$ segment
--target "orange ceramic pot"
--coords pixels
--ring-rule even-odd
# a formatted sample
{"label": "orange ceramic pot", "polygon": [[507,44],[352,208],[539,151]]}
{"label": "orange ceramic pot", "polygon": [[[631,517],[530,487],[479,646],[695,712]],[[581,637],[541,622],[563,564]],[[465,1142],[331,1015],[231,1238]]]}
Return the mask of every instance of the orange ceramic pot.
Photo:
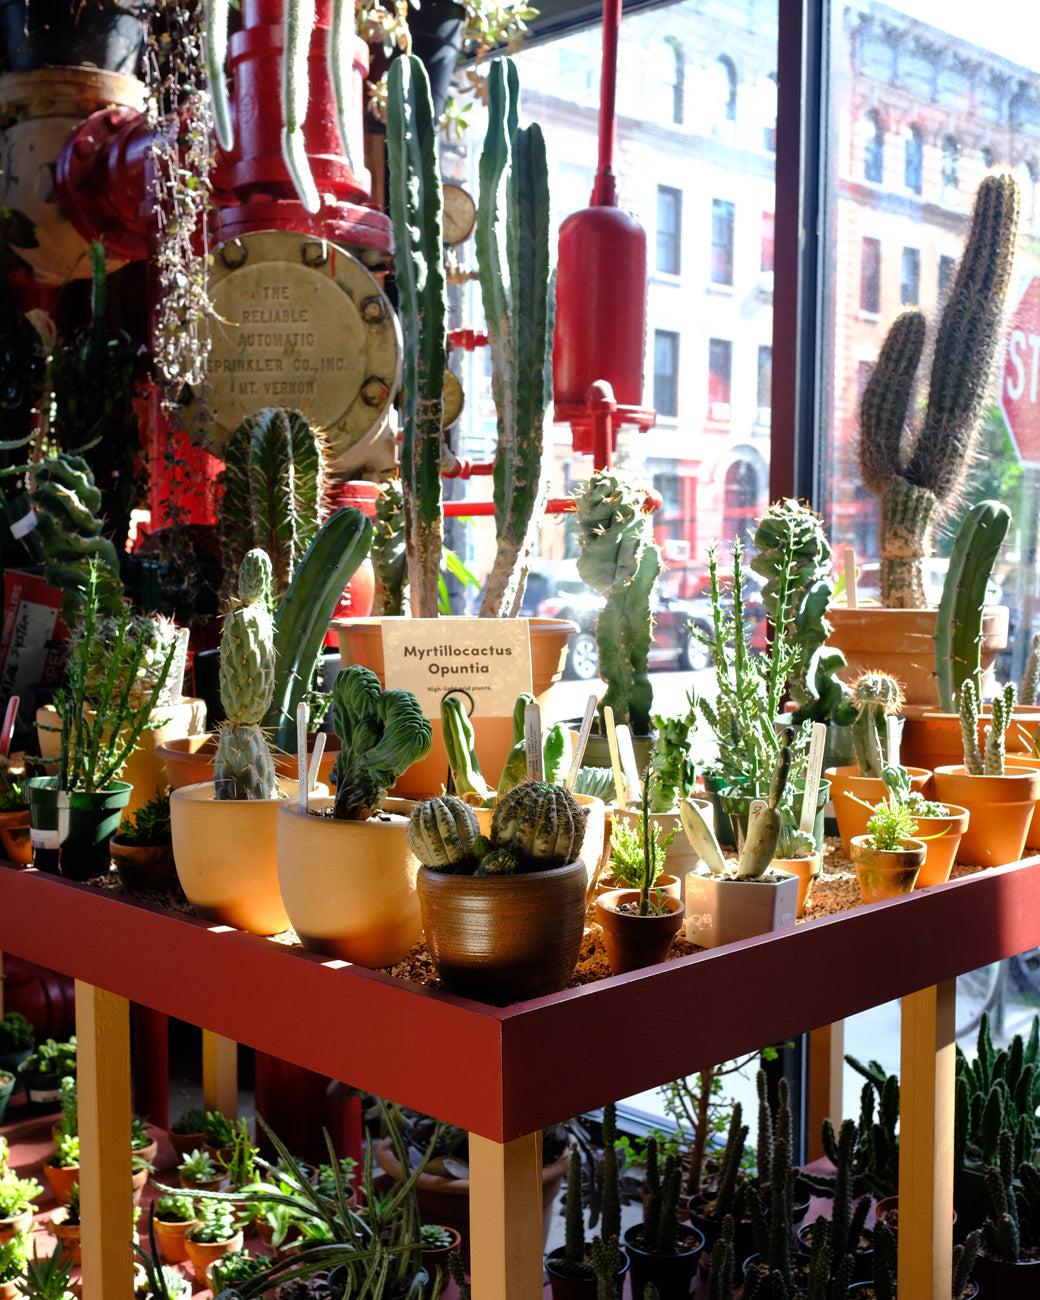
{"label": "orange ceramic pot", "polygon": [[[217,742],[216,733],[204,733],[170,740],[157,746],[155,751],[164,763],[169,784],[175,789],[190,785],[213,781],[213,763]],[[327,782],[340,748],[340,739],[334,735],[329,735],[324,753],[319,765],[318,782]],[[277,752],[274,757],[276,771],[280,777],[298,778],[297,755]]]}
{"label": "orange ceramic pot", "polygon": [[666,895],[662,904],[666,910],[659,914],[639,915],[620,912],[616,909],[623,904],[639,903],[640,891],[627,889],[610,891],[599,896],[596,903],[596,918],[601,927],[608,962],[615,975],[657,964],[666,960],[674,938],[684,924],[685,909],[681,899]]}
{"label": "orange ceramic pot", "polygon": [[195,1278],[204,1285],[209,1284],[209,1271],[212,1264],[230,1252],[242,1249],[244,1240],[242,1230],[232,1238],[221,1242],[195,1242],[190,1233],[185,1236],[185,1246],[194,1271]]}
{"label": "orange ceramic pot", "polygon": [[51,1214],[48,1227],[51,1234],[60,1242],[63,1255],[67,1256],[76,1265],[81,1264],[81,1227],[79,1223],[72,1224],[67,1222],[69,1212],[67,1208],[63,1206]]}
{"label": "orange ceramic pot", "polygon": [[[963,741],[959,715],[917,706],[907,706],[902,710],[903,722],[900,749],[901,761],[934,771],[937,767],[957,765],[963,763]],[[1019,756],[1030,754],[1034,735],[1040,725],[1040,708],[1016,706],[1005,739],[1005,753],[1017,762]],[[984,745],[986,731],[991,721],[991,710],[988,704],[983,708],[978,725],[978,741],[980,748]]]}
{"label": "orange ceramic pot", "polygon": [[[578,629],[575,624],[562,619],[529,619],[533,693],[544,708],[550,687],[561,678],[570,634]],[[360,664],[374,672],[386,689],[382,640],[382,618],[334,620],[343,665]],[[441,731],[440,718],[430,718],[433,728],[433,743],[429,754],[405,772],[394,787],[393,794],[403,798],[427,798],[438,793],[446,782],[448,761]],[[513,717],[483,717],[478,714],[472,718],[477,756],[486,779],[492,787],[497,781],[513,743]],[[446,638],[451,636],[451,618],[441,618]],[[526,690],[526,684],[517,683],[517,691]]]}
{"label": "orange ceramic pot", "polygon": [[822,871],[822,855],[818,852],[802,858],[773,859],[770,864],[771,868],[797,876],[798,886],[796,918],[803,918],[813,883]]}
{"label": "orange ceramic pot", "polygon": [[162,1220],[157,1215],[154,1219],[155,1232],[159,1247],[166,1262],[175,1263],[187,1261],[189,1257],[185,1241],[187,1232],[197,1224],[199,1220]]}
{"label": "orange ceramic pot", "polygon": [[855,864],[862,897],[865,903],[872,903],[910,893],[913,889],[926,855],[926,846],[922,841],[914,839],[903,840],[901,849],[888,850],[874,848],[869,835],[854,836],[851,848],[851,861]]}
{"label": "orange ceramic pot", "polygon": [[[826,768],[825,777],[830,783],[831,793],[844,855],[851,862],[851,844],[854,837],[866,834],[873,807],[887,798],[887,792],[881,778],[861,777],[857,765]],[[930,770],[908,766],[912,789],[927,795],[932,775]],[[858,801],[863,799],[869,807]]]}
{"label": "orange ceramic pot", "polygon": [[964,808],[956,805],[946,804],[947,812],[945,816],[918,817],[912,834],[926,844],[926,860],[919,873],[915,888],[922,888],[947,882],[955,862],[962,838],[969,824],[969,812]]}
{"label": "orange ceramic pot", "polygon": [[69,1202],[73,1186],[79,1182],[80,1176],[80,1167],[76,1165],[62,1166],[45,1163],[44,1172],[56,1200],[64,1205]]}
{"label": "orange ceramic pot", "polygon": [[953,803],[967,809],[970,814],[969,825],[962,838],[957,857],[960,862],[983,866],[997,866],[1018,861],[1023,856],[1026,838],[1040,793],[1040,771],[1008,761],[1005,765],[1005,775],[970,775],[962,765],[939,767],[935,773],[935,798],[947,804]]}
{"label": "orange ceramic pot", "polygon": [[[1024,850],[1031,853],[1040,852],[1040,801],[1034,808],[1026,834]],[[1028,768],[1032,770],[1040,770],[1040,758],[1036,758],[1029,754],[1021,754],[1017,752],[1009,752],[1008,757],[1016,768]]]}

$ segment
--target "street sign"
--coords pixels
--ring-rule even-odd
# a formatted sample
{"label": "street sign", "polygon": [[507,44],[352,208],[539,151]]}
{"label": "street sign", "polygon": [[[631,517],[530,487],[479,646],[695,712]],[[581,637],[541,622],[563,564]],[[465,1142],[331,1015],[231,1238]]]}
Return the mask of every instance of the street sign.
{"label": "street sign", "polygon": [[1000,409],[1021,465],[1040,467],[1040,276],[1033,276],[1027,285],[1017,306],[1010,317],[1007,346],[1000,390]]}

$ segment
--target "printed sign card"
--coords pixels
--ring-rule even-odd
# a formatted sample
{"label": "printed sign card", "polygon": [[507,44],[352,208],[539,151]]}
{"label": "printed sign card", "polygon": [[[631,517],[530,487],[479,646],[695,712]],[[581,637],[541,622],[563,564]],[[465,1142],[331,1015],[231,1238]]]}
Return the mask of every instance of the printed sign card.
{"label": "printed sign card", "polygon": [[528,620],[455,617],[417,620],[387,620],[382,629],[386,689],[403,688],[414,692],[426,717],[439,718],[442,697],[452,692],[465,698],[470,716],[511,718],[518,694],[532,691],[531,653]]}

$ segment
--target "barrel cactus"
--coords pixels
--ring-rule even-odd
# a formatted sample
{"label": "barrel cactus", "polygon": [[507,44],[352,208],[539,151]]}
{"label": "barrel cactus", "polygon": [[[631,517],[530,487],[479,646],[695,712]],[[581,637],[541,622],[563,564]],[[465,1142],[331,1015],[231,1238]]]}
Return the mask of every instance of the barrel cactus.
{"label": "barrel cactus", "polygon": [[885,672],[868,672],[861,675],[851,686],[850,701],[856,710],[856,718],[852,725],[852,741],[861,776],[880,778],[885,761],[886,750],[885,719],[888,715],[898,714],[903,704],[902,690],[898,682]]}
{"label": "barrel cactus", "polygon": [[432,869],[446,872],[463,871],[473,852],[479,829],[475,814],[470,806],[455,795],[444,795],[419,803],[411,814],[407,834],[409,845],[420,862]]}
{"label": "barrel cactus", "polygon": [[256,547],[244,556],[238,572],[239,605],[226,615],[222,630],[219,679],[221,699],[227,718],[220,731],[214,762],[215,795],[217,799],[271,799],[279,793],[273,759],[261,723],[274,695],[273,621],[270,609],[271,563],[265,551]]}
{"label": "barrel cactus", "polygon": [[490,839],[494,850],[505,850],[515,858],[520,871],[542,871],[566,865],[577,860],[583,842],[587,813],[567,788],[544,782],[527,781],[515,786],[497,805],[493,813]]}

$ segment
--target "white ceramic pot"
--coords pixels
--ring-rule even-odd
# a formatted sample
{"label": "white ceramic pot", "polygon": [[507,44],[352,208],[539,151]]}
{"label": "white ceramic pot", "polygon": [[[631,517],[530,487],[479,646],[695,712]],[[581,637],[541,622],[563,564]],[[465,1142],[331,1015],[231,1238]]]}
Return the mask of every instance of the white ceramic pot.
{"label": "white ceramic pot", "polygon": [[781,879],[735,880],[709,874],[689,873],[686,878],[686,939],[703,948],[722,946],[794,924],[798,898],[798,877],[774,869],[771,873]]}

